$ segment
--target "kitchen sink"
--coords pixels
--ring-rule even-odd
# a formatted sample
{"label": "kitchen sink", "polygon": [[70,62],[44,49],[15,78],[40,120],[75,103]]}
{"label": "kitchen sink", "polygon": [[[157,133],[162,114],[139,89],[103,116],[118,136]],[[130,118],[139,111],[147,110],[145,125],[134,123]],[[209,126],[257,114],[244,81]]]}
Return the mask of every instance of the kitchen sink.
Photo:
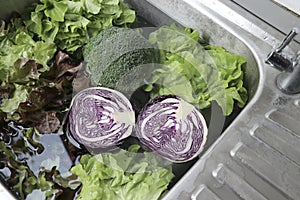
{"label": "kitchen sink", "polygon": [[[183,164],[174,164],[173,169],[176,176],[168,192],[163,198],[164,200],[185,199],[213,199],[217,200],[254,199],[300,199],[300,157],[300,124],[300,94],[290,95],[284,94],[277,88],[275,83],[276,77],[280,72],[265,63],[268,54],[280,43],[284,36],[280,31],[261,20],[233,2],[229,1],[213,0],[126,0],[137,12],[138,16],[147,21],[147,26],[153,26],[158,27],[171,24],[175,22],[185,27],[190,27],[199,31],[201,36],[207,38],[210,44],[223,47],[232,53],[240,55],[246,58],[247,64],[244,69],[244,84],[248,91],[249,97],[247,104],[243,109],[238,109],[230,117],[223,117],[221,109],[217,106],[212,106],[209,111],[208,138],[205,148],[196,160]],[[0,187],[0,199],[15,199],[8,190]],[[294,53],[300,46],[298,42],[293,42],[284,50],[288,53]],[[2,17],[7,17],[8,11],[2,6],[0,12]],[[20,11],[25,7],[22,3],[12,9]],[[7,4],[7,1],[2,0],[0,4]]]}
{"label": "kitchen sink", "polygon": [[[220,136],[216,136],[207,150],[192,167],[176,184],[163,199],[214,199],[218,200],[237,199],[299,199],[300,176],[299,163],[300,127],[297,123],[300,119],[299,94],[289,95],[282,93],[277,87],[275,82],[277,76],[280,72],[274,69],[265,63],[267,56],[283,40],[284,35],[274,27],[253,15],[235,3],[230,1],[214,0],[168,1],[148,0],[152,5],[183,25],[188,26],[201,31],[202,35],[209,35],[212,44],[220,45],[235,53],[245,56],[248,62],[245,72],[245,81],[250,94],[249,103],[224,131]],[[284,50],[288,53],[296,53],[299,49],[299,43],[294,41]],[[160,22],[157,18],[158,15],[149,13],[148,19]],[[143,9],[141,13],[147,13],[148,9]],[[296,24],[300,24],[298,20],[292,22]],[[218,121],[211,121],[212,125]]]}

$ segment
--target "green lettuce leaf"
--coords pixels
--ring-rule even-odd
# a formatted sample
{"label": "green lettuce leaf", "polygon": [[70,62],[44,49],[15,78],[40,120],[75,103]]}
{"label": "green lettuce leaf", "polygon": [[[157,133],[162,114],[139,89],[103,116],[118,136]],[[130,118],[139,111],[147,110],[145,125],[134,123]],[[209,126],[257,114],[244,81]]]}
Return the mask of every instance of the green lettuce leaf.
{"label": "green lettuce leaf", "polygon": [[199,32],[188,28],[180,28],[173,24],[170,26],[164,26],[150,34],[149,40],[154,44],[156,44],[161,51],[161,55],[163,65],[153,71],[153,76],[145,90],[151,93],[152,97],[167,94],[174,94],[179,96],[193,104],[199,109],[203,109],[211,106],[212,101],[216,101],[222,109],[224,115],[229,115],[232,113],[235,103],[240,107],[244,106],[248,98],[247,91],[243,86],[243,68],[246,64],[246,59],[241,56],[230,53],[223,48],[218,46],[200,45],[204,42],[199,37]]}
{"label": "green lettuce leaf", "polygon": [[246,59],[243,57],[238,55],[232,54],[225,50],[224,48],[215,46],[205,46],[206,50],[211,56],[214,61],[223,80],[223,83],[226,88],[226,94],[227,102],[231,102],[227,104],[228,108],[230,111],[233,104],[233,100],[236,100],[238,102],[238,106],[241,107],[245,106],[245,104],[248,98],[247,90],[243,86],[243,78],[244,76],[242,68],[246,65]]}
{"label": "green lettuce leaf", "polygon": [[50,59],[52,59],[56,50],[56,45],[52,42],[37,41],[33,40],[31,35],[29,34],[24,25],[20,21],[20,19],[13,19],[8,25],[7,23],[8,29],[2,30],[0,40],[0,70],[2,71],[1,76],[0,83],[4,83],[8,82],[13,73],[20,73],[14,70],[18,70],[22,68],[11,68],[15,65],[18,65],[19,59],[24,61],[29,60],[36,60],[42,66],[37,69],[40,73],[49,69],[48,63]]}
{"label": "green lettuce leaf", "polygon": [[41,0],[40,3],[36,4],[23,15],[24,22],[31,33],[44,41],[55,43],[61,50],[65,50],[69,52],[74,52],[79,49],[88,42],[90,38],[96,36],[101,31],[112,26],[120,26],[125,27],[134,22],[136,18],[135,11],[131,10],[122,0],[79,0],[75,1],[65,0]]}
{"label": "green lettuce leaf", "polygon": [[8,113],[12,113],[18,109],[20,103],[25,102],[27,98],[28,92],[24,86],[16,84],[14,84],[15,88],[14,94],[12,98],[6,98],[2,100],[2,105],[1,103],[0,111]]}
{"label": "green lettuce leaf", "polygon": [[[62,119],[56,112],[64,113],[69,105],[73,91],[72,82],[78,71],[82,68],[82,64],[76,62],[72,59],[66,53],[58,52],[49,69],[38,63],[34,60],[24,59],[26,58],[18,59],[10,68],[10,70],[5,71],[6,75],[0,87],[0,114],[2,111],[5,115],[5,121],[11,120],[19,123],[26,124],[26,127],[31,126],[36,128],[41,133],[54,133],[60,127]],[[44,60],[47,55],[47,48],[43,50],[43,44],[41,47],[36,49],[36,51],[41,50],[46,54],[44,58],[42,52],[36,52],[36,60]],[[39,47],[38,43],[35,47]]]}
{"label": "green lettuce leaf", "polygon": [[83,4],[88,13],[95,14],[95,15],[99,13],[101,8],[99,5],[99,1],[97,0],[85,0],[84,2],[83,0]]}
{"label": "green lettuce leaf", "polygon": [[[71,172],[79,177],[82,183],[82,188],[78,198],[79,199],[101,200],[99,199],[112,200],[118,199],[129,200],[133,199],[138,200],[152,200],[159,199],[164,191],[166,191],[168,185],[174,176],[171,170],[171,165],[167,166],[166,161],[164,161],[159,157],[153,154],[145,152],[143,153],[138,153],[139,147],[138,145],[132,145],[128,151],[122,150],[117,153],[107,153],[95,155],[83,155],[80,160],[80,163],[75,166],[71,170]],[[162,166],[164,163],[167,167]]]}
{"label": "green lettuce leaf", "polygon": [[43,3],[44,3],[46,9],[45,10],[45,15],[50,18],[51,18],[51,20],[59,22],[63,22],[64,20],[64,16],[68,8],[66,3],[62,1],[43,0],[42,0],[40,1]]}

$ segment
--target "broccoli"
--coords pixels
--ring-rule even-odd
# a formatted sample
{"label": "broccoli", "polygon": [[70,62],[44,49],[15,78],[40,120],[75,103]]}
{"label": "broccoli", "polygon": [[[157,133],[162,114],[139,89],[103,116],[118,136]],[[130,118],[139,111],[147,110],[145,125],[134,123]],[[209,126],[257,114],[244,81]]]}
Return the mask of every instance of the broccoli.
{"label": "broccoli", "polygon": [[86,69],[90,76],[91,81],[93,85],[117,89],[122,92],[127,93],[140,86],[146,78],[150,76],[151,72],[155,68],[155,63],[159,63],[160,57],[159,59],[160,52],[144,37],[139,29],[132,29],[112,27],[103,31],[89,42],[83,50],[83,54],[86,65]]}

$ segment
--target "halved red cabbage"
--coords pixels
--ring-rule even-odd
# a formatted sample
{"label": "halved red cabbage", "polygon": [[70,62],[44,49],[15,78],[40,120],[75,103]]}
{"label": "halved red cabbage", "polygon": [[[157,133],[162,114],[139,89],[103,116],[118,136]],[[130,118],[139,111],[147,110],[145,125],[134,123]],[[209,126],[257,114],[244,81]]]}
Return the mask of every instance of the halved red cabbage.
{"label": "halved red cabbage", "polygon": [[199,155],[203,148],[207,138],[207,126],[204,118],[200,112],[192,105],[186,102],[180,98],[174,95],[162,95],[164,96],[159,96],[149,102],[139,113],[136,125],[136,133],[142,144],[143,144],[152,151],[173,162],[179,163],[188,161]]}
{"label": "halved red cabbage", "polygon": [[111,89],[100,87],[92,87],[81,91],[75,95],[72,101],[68,120],[71,134],[77,141],[85,146],[92,148],[105,148],[113,146],[117,144],[122,140],[130,135],[135,124],[135,115],[130,102],[122,93]]}

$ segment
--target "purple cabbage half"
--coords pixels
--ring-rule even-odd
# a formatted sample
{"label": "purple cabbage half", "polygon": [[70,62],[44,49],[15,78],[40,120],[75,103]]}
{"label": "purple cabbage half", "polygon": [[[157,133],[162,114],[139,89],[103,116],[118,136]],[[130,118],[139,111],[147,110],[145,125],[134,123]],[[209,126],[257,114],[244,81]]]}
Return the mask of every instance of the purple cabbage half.
{"label": "purple cabbage half", "polygon": [[173,162],[179,163],[191,160],[200,154],[203,148],[207,138],[207,126],[204,118],[200,112],[192,105],[186,102],[180,98],[174,95],[162,95],[164,96],[159,96],[149,102],[139,113],[136,125],[136,132],[137,136],[143,145],[144,145],[150,150]]}
{"label": "purple cabbage half", "polygon": [[131,135],[135,122],[135,115],[130,102],[122,93],[111,89],[100,87],[92,87],[81,91],[75,95],[71,103],[69,114],[69,126],[71,134],[77,141],[87,147],[94,148],[108,148],[117,145],[122,140]]}

